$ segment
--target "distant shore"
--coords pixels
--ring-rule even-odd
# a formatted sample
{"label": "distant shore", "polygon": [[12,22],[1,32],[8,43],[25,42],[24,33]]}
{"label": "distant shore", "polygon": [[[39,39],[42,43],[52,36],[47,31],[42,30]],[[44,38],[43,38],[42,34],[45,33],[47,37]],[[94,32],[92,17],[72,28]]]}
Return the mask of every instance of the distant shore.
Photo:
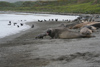
{"label": "distant shore", "polygon": [[[0,11],[0,13],[34,13],[34,14],[55,14],[55,15],[72,15],[73,16],[74,15],[74,16],[77,15],[78,16],[78,15],[91,15],[91,14],[83,14],[83,13],[59,13],[59,12],[28,12],[26,11],[24,12],[23,10],[22,12],[18,12],[18,11]],[[94,15],[99,15],[99,14],[94,14]],[[93,14],[92,14],[93,15]]]}

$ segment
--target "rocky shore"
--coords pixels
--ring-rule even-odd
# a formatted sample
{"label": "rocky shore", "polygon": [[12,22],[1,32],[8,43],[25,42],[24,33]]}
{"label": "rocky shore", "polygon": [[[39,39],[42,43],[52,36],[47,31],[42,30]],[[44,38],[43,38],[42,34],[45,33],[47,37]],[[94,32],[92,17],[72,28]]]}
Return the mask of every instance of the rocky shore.
{"label": "rocky shore", "polygon": [[96,36],[92,38],[85,38],[67,39],[51,39],[50,37],[46,37],[43,39],[34,39],[37,34],[45,32],[48,28],[56,27],[63,23],[65,24],[67,22],[32,22],[27,24],[30,25],[34,24],[34,28],[30,28],[29,30],[25,31],[22,32],[15,35],[9,36],[2,39],[0,39],[0,67],[99,67],[100,65],[100,37],[99,35],[100,31],[98,28],[98,31],[92,34]]}

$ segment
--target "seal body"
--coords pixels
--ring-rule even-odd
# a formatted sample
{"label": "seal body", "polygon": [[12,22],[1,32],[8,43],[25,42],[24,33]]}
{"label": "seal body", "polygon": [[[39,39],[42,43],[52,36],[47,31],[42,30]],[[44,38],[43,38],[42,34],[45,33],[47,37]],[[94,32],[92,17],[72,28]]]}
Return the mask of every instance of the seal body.
{"label": "seal body", "polygon": [[85,26],[81,28],[80,33],[82,36],[89,36],[94,32],[96,31],[96,27],[92,26]]}
{"label": "seal body", "polygon": [[92,34],[92,30],[86,27],[85,27],[81,29],[80,32],[81,35],[86,36],[87,35],[88,36]]}
{"label": "seal body", "polygon": [[[66,39],[79,38],[83,37],[83,34],[81,34],[78,32],[72,31],[71,29],[65,28],[53,28],[55,29],[52,28],[50,29],[48,29],[47,32],[50,37],[54,39],[58,39],[56,38],[61,39]],[[84,35],[84,37],[87,37],[87,35]]]}
{"label": "seal body", "polygon": [[72,29],[75,29],[80,28],[86,26],[93,26],[99,28],[100,28],[100,22],[82,22],[84,23],[77,24],[72,27]]}

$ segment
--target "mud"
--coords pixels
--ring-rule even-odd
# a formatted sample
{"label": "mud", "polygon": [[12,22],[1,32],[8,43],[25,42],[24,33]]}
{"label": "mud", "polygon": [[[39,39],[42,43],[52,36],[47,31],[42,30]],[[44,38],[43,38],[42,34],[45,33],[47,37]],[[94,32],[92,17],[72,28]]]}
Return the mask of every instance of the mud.
{"label": "mud", "polygon": [[100,30],[99,30],[91,35],[95,35],[95,37],[91,38],[86,38],[68,39],[52,39],[49,37],[44,37],[44,39],[34,39],[36,35],[37,35],[44,32],[49,28],[52,27],[56,27],[63,23],[67,23],[65,22],[35,22],[37,23],[32,22],[27,24],[31,25],[34,24],[34,28],[32,28],[26,31],[24,31],[15,35],[9,36],[2,39],[0,39],[0,67],[100,67],[100,35]]}

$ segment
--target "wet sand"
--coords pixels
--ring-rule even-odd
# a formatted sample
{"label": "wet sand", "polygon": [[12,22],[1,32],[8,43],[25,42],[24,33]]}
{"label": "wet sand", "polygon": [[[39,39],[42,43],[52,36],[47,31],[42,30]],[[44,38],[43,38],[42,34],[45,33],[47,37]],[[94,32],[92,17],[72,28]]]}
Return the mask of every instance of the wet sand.
{"label": "wet sand", "polygon": [[86,38],[68,39],[51,39],[50,37],[46,37],[43,39],[34,39],[36,35],[41,34],[39,33],[45,32],[48,28],[52,27],[56,27],[58,26],[62,23],[67,23],[65,22],[35,22],[37,23],[31,22],[31,23],[27,23],[31,26],[33,23],[35,26],[35,27],[30,29],[14,35],[6,37],[2,39],[0,39],[0,67],[100,67],[100,38],[99,33],[100,35],[100,30],[92,34],[96,36],[97,37],[90,38]]}

